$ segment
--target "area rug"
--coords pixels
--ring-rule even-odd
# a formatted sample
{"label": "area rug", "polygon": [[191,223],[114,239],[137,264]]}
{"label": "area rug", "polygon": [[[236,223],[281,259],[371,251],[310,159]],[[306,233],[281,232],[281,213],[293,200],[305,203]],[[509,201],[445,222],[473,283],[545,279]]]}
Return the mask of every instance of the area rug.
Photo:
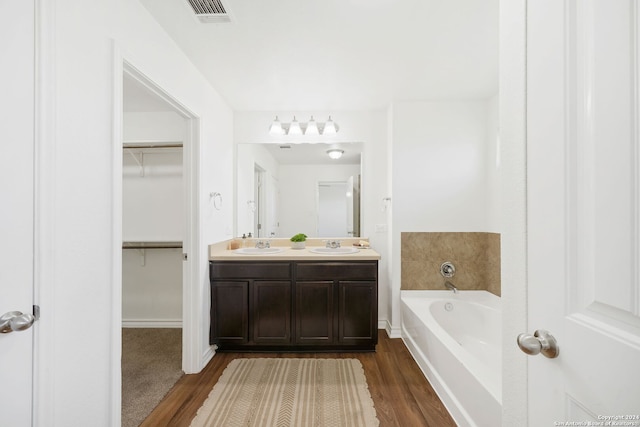
{"label": "area rug", "polygon": [[304,359],[282,358],[247,358],[233,360],[227,367],[192,422],[190,427],[226,426],[257,426],[326,427],[333,426],[356,427],[367,427],[379,425],[361,364],[357,359]]}

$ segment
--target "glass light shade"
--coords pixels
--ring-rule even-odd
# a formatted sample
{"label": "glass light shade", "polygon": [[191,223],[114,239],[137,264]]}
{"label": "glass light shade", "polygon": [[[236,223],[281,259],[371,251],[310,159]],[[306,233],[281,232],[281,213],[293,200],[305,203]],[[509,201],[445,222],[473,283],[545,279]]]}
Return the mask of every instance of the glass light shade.
{"label": "glass light shade", "polygon": [[332,120],[330,115],[327,121],[324,126],[323,134],[327,135],[328,134],[335,134],[337,133],[337,129],[335,124]]}
{"label": "glass light shade", "polygon": [[272,123],[270,127],[269,133],[272,135],[282,135],[284,134],[284,130],[280,122],[279,121],[277,115],[275,119]]}
{"label": "glass light shade", "polygon": [[299,123],[294,116],[294,118],[290,125],[288,134],[291,135],[300,135],[302,134],[302,130]]}
{"label": "glass light shade", "polygon": [[332,150],[328,150],[327,153],[331,159],[337,159],[341,158],[344,152],[343,150],[335,149],[330,149]]}
{"label": "glass light shade", "polygon": [[313,118],[313,116],[312,115],[307,125],[307,127],[305,133],[307,135],[319,135],[319,132],[317,124]]}

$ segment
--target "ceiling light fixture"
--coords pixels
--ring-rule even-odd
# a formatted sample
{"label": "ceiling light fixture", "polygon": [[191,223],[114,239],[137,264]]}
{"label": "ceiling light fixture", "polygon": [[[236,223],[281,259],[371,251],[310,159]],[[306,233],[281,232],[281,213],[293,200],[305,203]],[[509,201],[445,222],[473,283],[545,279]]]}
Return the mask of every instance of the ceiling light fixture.
{"label": "ceiling light fixture", "polygon": [[316,122],[312,115],[308,123],[298,122],[295,115],[291,123],[281,123],[276,116],[269,129],[269,134],[274,136],[287,135],[332,135],[336,134],[339,128],[335,122],[329,117],[326,123]]}
{"label": "ceiling light fixture", "polygon": [[327,150],[327,153],[331,159],[337,159],[341,158],[344,153],[344,150],[336,149],[329,149],[331,150]]}

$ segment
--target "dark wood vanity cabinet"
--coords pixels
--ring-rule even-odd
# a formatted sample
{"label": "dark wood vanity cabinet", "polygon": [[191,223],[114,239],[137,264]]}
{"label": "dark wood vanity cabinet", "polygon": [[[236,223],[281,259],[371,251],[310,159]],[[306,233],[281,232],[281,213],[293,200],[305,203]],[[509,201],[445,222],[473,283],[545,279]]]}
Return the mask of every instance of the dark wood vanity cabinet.
{"label": "dark wood vanity cabinet", "polygon": [[216,310],[211,310],[211,337],[216,336],[219,342],[230,343],[243,344],[247,343],[249,339],[248,334],[249,308],[247,303],[249,290],[249,281],[216,281],[214,286],[212,281],[211,292],[211,296],[212,302],[215,301]]}
{"label": "dark wood vanity cabinet", "polygon": [[252,340],[254,344],[277,345],[285,345],[290,343],[291,339],[291,281],[269,281],[255,280],[250,293],[250,300],[248,305],[250,316],[252,323],[250,328]]}
{"label": "dark wood vanity cabinet", "polygon": [[210,342],[221,347],[237,348],[248,345],[285,345],[291,342],[291,314],[292,267],[290,262],[210,262],[211,304],[211,317]]}
{"label": "dark wood vanity cabinet", "polygon": [[218,351],[374,351],[377,340],[377,261],[294,261],[288,262],[210,261],[211,294],[211,324],[210,343],[219,345]]}

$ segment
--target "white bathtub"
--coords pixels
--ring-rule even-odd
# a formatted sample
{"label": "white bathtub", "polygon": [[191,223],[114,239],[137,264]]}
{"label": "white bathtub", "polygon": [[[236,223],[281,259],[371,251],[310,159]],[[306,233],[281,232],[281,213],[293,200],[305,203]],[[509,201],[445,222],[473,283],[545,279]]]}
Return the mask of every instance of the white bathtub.
{"label": "white bathtub", "polygon": [[402,337],[412,355],[456,422],[460,426],[501,426],[502,397],[501,392],[501,316],[500,298],[486,291],[461,291],[455,294],[451,291],[401,291]]}

